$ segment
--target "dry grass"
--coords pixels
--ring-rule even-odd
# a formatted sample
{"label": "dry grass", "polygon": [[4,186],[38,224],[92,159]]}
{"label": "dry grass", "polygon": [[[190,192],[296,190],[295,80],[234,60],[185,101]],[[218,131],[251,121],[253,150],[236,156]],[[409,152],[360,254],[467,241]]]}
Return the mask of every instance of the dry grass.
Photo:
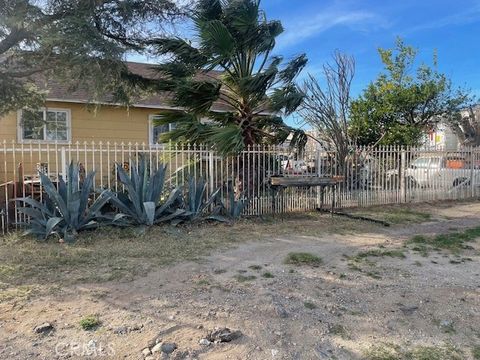
{"label": "dry grass", "polygon": [[407,349],[404,349],[397,345],[385,343],[375,346],[366,351],[365,356],[367,360],[432,360],[436,359],[449,360],[460,360],[464,359],[464,355],[462,351],[455,347],[449,344],[438,346],[419,346]]}
{"label": "dry grass", "polygon": [[327,234],[358,234],[370,232],[379,226],[373,223],[343,218],[332,218],[329,214],[311,213],[249,219],[238,221],[233,227],[222,224],[206,224],[189,227],[153,227],[140,237],[135,229],[107,228],[81,234],[74,245],[58,244],[54,239],[44,242],[38,242],[31,238],[24,238],[15,232],[0,238],[0,301],[21,297],[28,297],[46,290],[50,292],[59,287],[80,283],[89,283],[115,281],[126,281],[145,274],[156,267],[186,260],[197,261],[214,250],[228,247],[246,241],[256,241],[289,235],[320,236]]}
{"label": "dry grass", "polygon": [[0,238],[0,302],[20,297],[25,298],[45,291],[50,292],[59,286],[66,286],[78,283],[92,283],[114,281],[127,281],[145,274],[154,268],[180,261],[196,261],[217,249],[225,248],[247,241],[255,241],[295,233],[301,235],[319,236],[328,233],[351,231],[359,232],[371,230],[373,225],[347,219],[337,219],[333,222],[329,215],[314,213],[309,214],[292,214],[288,219],[278,218],[247,219],[237,222],[233,227],[222,224],[206,224],[189,227],[153,227],[141,236],[133,229],[106,228],[90,232],[81,233],[77,242],[71,245],[57,243],[53,238],[46,242],[40,242],[14,232]]}

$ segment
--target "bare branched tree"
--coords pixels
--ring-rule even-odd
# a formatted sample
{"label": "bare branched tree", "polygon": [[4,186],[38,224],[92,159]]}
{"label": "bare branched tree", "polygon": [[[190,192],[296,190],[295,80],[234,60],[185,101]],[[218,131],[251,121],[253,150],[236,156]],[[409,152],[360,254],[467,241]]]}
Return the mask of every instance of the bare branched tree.
{"label": "bare branched tree", "polygon": [[304,83],[305,99],[299,112],[305,123],[311,126],[317,133],[317,141],[327,150],[335,150],[340,168],[344,169],[346,159],[353,142],[348,133],[348,124],[350,104],[350,90],[355,71],[355,61],[353,57],[337,51],[333,56],[333,62],[323,65],[323,72],[324,82],[310,74],[308,78]]}
{"label": "bare branched tree", "polygon": [[449,124],[450,127],[459,139],[461,145],[466,146],[480,146],[480,105],[475,106],[469,106],[469,108],[463,112],[459,112],[455,119],[451,120]]}

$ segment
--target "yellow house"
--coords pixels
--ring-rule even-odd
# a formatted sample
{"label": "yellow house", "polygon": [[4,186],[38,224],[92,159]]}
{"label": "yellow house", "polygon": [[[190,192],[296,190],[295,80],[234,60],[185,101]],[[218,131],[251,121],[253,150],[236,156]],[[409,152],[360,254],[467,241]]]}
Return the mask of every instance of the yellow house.
{"label": "yellow house", "polygon": [[[106,96],[105,100],[95,111],[88,107],[91,97],[86,89],[80,89],[73,91],[69,91],[67,86],[54,81],[48,81],[46,101],[45,106],[37,112],[30,112],[20,109],[0,119],[0,143],[4,142],[20,144],[73,144],[77,142],[91,141],[100,142],[137,142],[155,145],[160,134],[170,130],[168,126],[154,126],[152,120],[161,113],[162,109],[172,109],[165,96],[159,95],[144,99],[138,101],[128,108],[109,101],[110,96]],[[140,63],[126,62],[130,71],[148,78],[161,80],[153,65]],[[212,111],[221,111],[225,109],[224,104],[215,104]]]}
{"label": "yellow house", "polygon": [[[110,186],[115,183],[114,163],[123,163],[128,165],[128,161],[142,153],[148,154],[150,161],[174,162],[169,167],[169,171],[174,171],[182,164],[189,161],[189,153],[181,154],[170,152],[163,145],[158,143],[159,135],[172,129],[175,124],[155,126],[154,120],[162,111],[175,109],[169,103],[164,93],[140,100],[128,107],[113,103],[110,96],[106,96],[104,101],[93,109],[90,102],[91,97],[87,90],[80,88],[74,91],[69,91],[66,85],[53,81],[48,81],[45,106],[35,111],[20,109],[0,118],[0,203],[5,202],[6,192],[19,194],[30,191],[34,187],[25,185],[37,175],[38,169],[48,173],[52,176],[65,173],[65,166],[71,161],[81,163],[87,171],[96,170],[97,185]],[[159,76],[153,65],[129,62],[127,64],[131,72],[153,79]],[[225,104],[217,103],[212,107],[212,111],[225,111]]]}

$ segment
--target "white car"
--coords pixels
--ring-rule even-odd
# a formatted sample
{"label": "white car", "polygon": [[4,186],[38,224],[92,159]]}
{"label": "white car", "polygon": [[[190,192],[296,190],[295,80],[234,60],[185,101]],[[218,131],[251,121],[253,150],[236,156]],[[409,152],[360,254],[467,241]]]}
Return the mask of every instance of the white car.
{"label": "white car", "polygon": [[407,186],[429,187],[450,188],[465,185],[469,185],[472,178],[475,183],[478,183],[480,171],[466,162],[466,160],[460,157],[428,156],[421,156],[412,162],[405,171],[405,177]]}

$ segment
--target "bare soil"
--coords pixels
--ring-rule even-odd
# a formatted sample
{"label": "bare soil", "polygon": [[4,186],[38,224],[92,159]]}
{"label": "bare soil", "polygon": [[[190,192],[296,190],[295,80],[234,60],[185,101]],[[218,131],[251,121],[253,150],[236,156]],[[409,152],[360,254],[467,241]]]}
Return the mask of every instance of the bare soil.
{"label": "bare soil", "polygon": [[[372,223],[319,214],[287,215],[271,219],[245,221],[231,227],[207,225],[162,236],[148,234],[136,246],[145,248],[145,255],[124,252],[129,259],[124,272],[112,278],[99,275],[116,271],[117,263],[98,256],[94,263],[62,262],[63,266],[36,265],[37,273],[29,267],[29,262],[39,262],[34,253],[66,245],[19,242],[0,246],[0,284],[5,296],[0,297],[0,359],[146,359],[141,350],[159,343],[176,343],[177,349],[171,354],[154,353],[150,359],[478,359],[480,340],[480,241],[472,242],[460,252],[432,249],[425,255],[403,245],[416,234],[441,234],[480,226],[480,203],[444,203],[402,207],[382,207],[358,211],[363,216],[394,220],[394,225],[388,228]],[[204,345],[198,343],[212,330],[224,327],[241,331],[243,335],[232,342]],[[187,249],[199,256],[180,256],[168,262],[154,262],[162,241],[176,241],[175,254]],[[303,252],[319,256],[324,261],[318,266],[285,264],[285,259],[290,252]],[[84,331],[80,325],[80,319],[94,314],[101,323],[95,330]],[[356,256],[370,250],[387,251],[402,255]],[[41,335],[32,330],[46,321],[54,329]],[[30,257],[14,255],[13,251],[29,246]],[[95,252],[107,251],[107,245],[96,246]],[[131,246],[136,247],[135,239],[130,239]],[[88,241],[79,246],[92,247]],[[74,253],[60,253],[73,258]],[[116,247],[113,239],[108,246]],[[82,269],[88,276],[81,278]],[[122,256],[112,252],[110,256]]]}

